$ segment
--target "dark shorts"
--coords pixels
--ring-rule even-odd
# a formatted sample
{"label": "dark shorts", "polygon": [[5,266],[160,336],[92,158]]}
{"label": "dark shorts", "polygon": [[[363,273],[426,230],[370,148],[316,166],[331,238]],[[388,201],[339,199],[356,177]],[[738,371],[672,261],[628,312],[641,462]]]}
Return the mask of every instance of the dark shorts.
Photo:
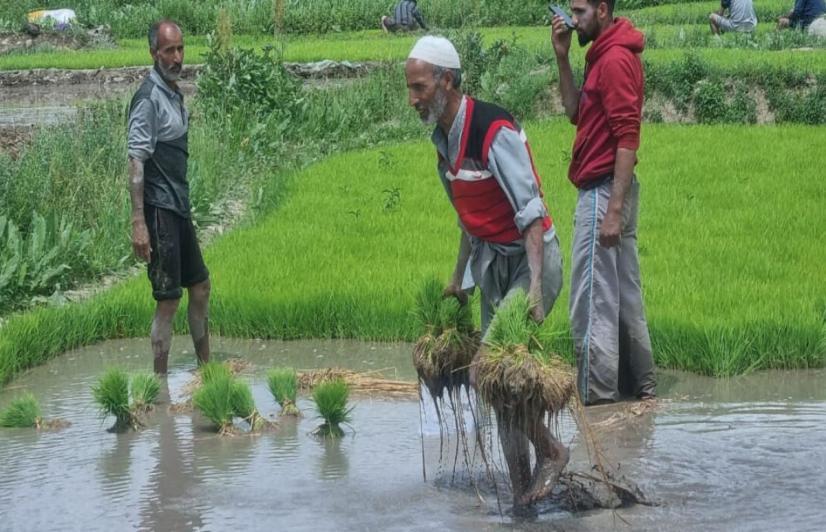
{"label": "dark shorts", "polygon": [[151,258],[148,268],[148,276],[152,284],[153,296],[157,301],[178,299],[182,298],[182,287],[190,287],[207,280],[209,273],[204,262],[191,219],[182,217],[169,210],[146,204],[144,209],[151,247]]}

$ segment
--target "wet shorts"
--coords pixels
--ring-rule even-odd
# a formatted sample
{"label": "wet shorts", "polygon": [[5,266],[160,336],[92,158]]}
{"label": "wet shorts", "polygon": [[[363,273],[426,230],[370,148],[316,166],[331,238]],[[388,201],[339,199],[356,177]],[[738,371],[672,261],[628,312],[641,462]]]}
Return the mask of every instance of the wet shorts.
{"label": "wet shorts", "polygon": [[182,217],[169,210],[146,204],[144,210],[151,246],[151,258],[148,268],[148,275],[152,285],[153,295],[156,301],[178,299],[182,298],[182,287],[191,287],[208,279],[209,273],[204,263],[194,227],[191,219]]}
{"label": "wet shorts", "polygon": [[387,30],[391,32],[406,31],[415,31],[418,27],[414,24],[409,26],[398,23],[392,18],[388,17],[383,22],[383,23]]}

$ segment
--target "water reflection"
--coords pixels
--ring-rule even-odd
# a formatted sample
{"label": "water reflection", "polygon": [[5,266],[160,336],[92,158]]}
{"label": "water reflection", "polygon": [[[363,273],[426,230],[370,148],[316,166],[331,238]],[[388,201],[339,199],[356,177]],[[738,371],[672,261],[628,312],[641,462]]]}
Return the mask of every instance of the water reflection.
{"label": "water reflection", "polygon": [[352,441],[354,437],[349,435],[342,438],[327,437],[319,438],[323,450],[320,461],[320,477],[325,480],[334,480],[347,477],[349,470],[349,460],[344,448],[345,446],[344,438],[348,438]]}

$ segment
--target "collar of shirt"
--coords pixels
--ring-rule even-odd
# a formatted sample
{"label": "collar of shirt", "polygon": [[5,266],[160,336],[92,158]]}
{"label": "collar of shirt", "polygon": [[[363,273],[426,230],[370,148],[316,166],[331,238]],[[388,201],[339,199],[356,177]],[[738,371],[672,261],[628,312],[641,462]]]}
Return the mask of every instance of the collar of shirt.
{"label": "collar of shirt", "polygon": [[183,103],[183,95],[179,90],[171,88],[168,84],[162,77],[157,67],[153,67],[150,73],[150,79],[166,94],[168,98],[173,99],[177,98]]}
{"label": "collar of shirt", "polygon": [[467,106],[467,96],[463,96],[461,103],[448,135],[446,137],[439,126],[436,127],[431,137],[432,141],[440,155],[449,161],[452,166],[459,162],[455,160],[459,154],[462,133],[464,129]]}

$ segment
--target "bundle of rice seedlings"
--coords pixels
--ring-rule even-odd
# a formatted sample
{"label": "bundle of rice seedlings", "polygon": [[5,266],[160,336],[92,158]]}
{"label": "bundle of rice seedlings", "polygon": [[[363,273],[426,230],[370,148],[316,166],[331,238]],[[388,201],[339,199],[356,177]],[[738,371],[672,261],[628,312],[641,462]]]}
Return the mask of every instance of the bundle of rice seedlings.
{"label": "bundle of rice seedlings", "polygon": [[468,385],[468,370],[480,344],[480,335],[474,329],[470,305],[462,305],[454,298],[443,298],[443,286],[435,278],[426,282],[417,296],[415,302],[414,317],[422,334],[414,347],[413,360],[420,382],[427,388],[434,400],[438,402],[446,389],[451,394],[456,389]]}
{"label": "bundle of rice seedlings", "polygon": [[296,371],[291,368],[274,368],[267,375],[267,381],[269,389],[275,400],[281,407],[281,414],[286,415],[299,416],[300,412],[296,405],[296,400],[298,388],[298,379]]}
{"label": "bundle of rice seedlings", "polygon": [[519,292],[499,308],[490,326],[491,330],[474,368],[477,374],[477,388],[483,400],[499,411],[509,411],[510,418],[518,423],[531,420],[544,413],[559,414],[575,393],[575,381],[572,368],[558,356],[543,354],[538,334],[539,326],[529,316],[531,305],[528,296],[523,292]]}
{"label": "bundle of rice seedlings", "polygon": [[333,437],[343,436],[342,424],[349,423],[352,407],[348,408],[349,387],[346,382],[340,379],[335,379],[320,384],[313,389],[313,399],[316,404],[320,416],[325,422],[317,429],[316,434],[320,436]]}
{"label": "bundle of rice seedlings", "polygon": [[211,361],[199,367],[200,382],[203,384],[209,383],[217,377],[231,377],[233,374],[228,365],[217,361]]}
{"label": "bundle of rice seedlings", "polygon": [[111,368],[101,377],[96,385],[92,387],[93,396],[99,407],[102,416],[112,415],[116,417],[115,425],[109,430],[116,431],[124,430],[128,428],[137,429],[144,424],[141,416],[151,410],[160,392],[160,380],[153,374],[140,374],[130,378],[123,370],[116,368]]}
{"label": "bundle of rice seedlings", "polygon": [[133,412],[137,412],[141,411],[145,412],[150,410],[156,401],[160,391],[160,382],[158,378],[155,374],[140,374],[132,377],[130,384],[131,404],[131,408]]}
{"label": "bundle of rice seedlings", "polygon": [[241,418],[249,423],[252,432],[263,429],[267,424],[266,420],[257,411],[250,386],[245,382],[237,381],[230,372],[218,371],[209,375],[202,386],[193,394],[192,403],[205,417],[211,421],[221,435],[234,434],[233,421],[235,417]]}
{"label": "bundle of rice seedlings", "polygon": [[93,396],[102,416],[113,415],[116,419],[115,423],[111,430],[122,430],[135,426],[129,404],[129,377],[124,371],[117,368],[109,368],[92,388]]}
{"label": "bundle of rice seedlings", "polygon": [[9,428],[39,428],[42,421],[40,407],[36,398],[30,393],[26,393],[21,396],[13,400],[6,409],[0,412],[0,427]]}
{"label": "bundle of rice seedlings", "polygon": [[235,394],[235,382],[231,375],[220,375],[216,374],[195,391],[192,398],[193,405],[208,419],[209,419],[221,434],[231,434],[233,430],[233,420],[236,405]]}

